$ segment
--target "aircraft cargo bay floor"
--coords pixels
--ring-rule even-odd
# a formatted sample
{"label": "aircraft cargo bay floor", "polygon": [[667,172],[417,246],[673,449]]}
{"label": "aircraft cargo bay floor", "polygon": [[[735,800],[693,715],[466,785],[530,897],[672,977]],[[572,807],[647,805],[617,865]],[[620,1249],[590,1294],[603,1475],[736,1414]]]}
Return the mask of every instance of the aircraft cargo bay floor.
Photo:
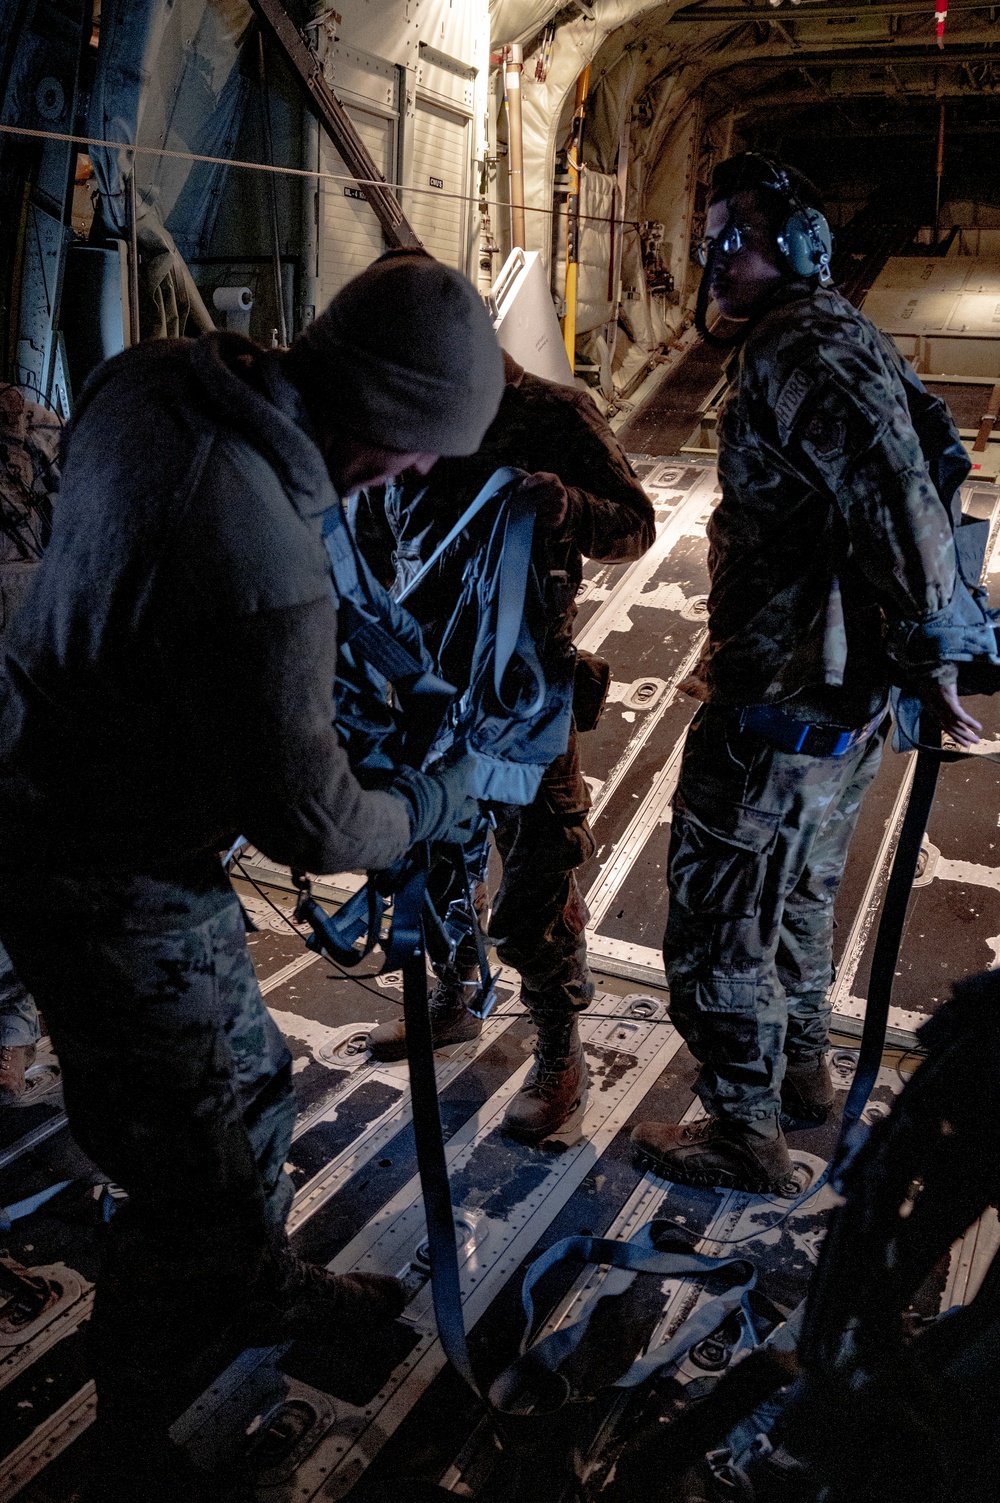
{"label": "aircraft cargo bay floor", "polygon": [[[825,1188],[787,1217],[788,1202],[672,1186],[632,1164],[627,1135],[637,1120],[697,1115],[693,1061],[668,1022],[659,949],[665,912],[664,869],[683,734],[696,705],[678,691],[704,640],[705,528],[717,492],[709,461],[639,455],[636,465],[657,507],[658,540],[648,555],[630,566],[588,566],[576,639],[613,663],[612,695],[601,726],[582,740],[599,850],[583,874],[598,995],[582,1022],[593,1082],[584,1114],[563,1141],[527,1148],[504,1137],[499,1119],[530,1065],[531,1030],[506,972],[499,1005],[476,1041],[439,1052],[438,1077],[462,1259],[466,1319],[479,1369],[492,1376],[514,1357],[521,1332],[519,1294],[523,1271],[538,1253],[569,1233],[625,1236],[660,1213],[684,1221],[706,1251],[725,1252],[733,1239],[758,1264],[761,1293],[786,1314],[803,1298],[831,1200]],[[420,1475],[462,1494],[492,1499],[494,1454],[475,1402],[444,1362],[430,1307],[406,1065],[376,1065],[365,1052],[364,1035],[399,1009],[397,977],[346,978],[304,948],[288,924],[292,901],[275,871],[255,857],[246,866],[267,896],[238,884],[259,931],[249,938],[265,998],[294,1053],[299,1115],[289,1166],[297,1189],[290,1223],[297,1251],[322,1263],[405,1274],[413,1296],[401,1321],[351,1365],[308,1343],[243,1353],[181,1420],[174,1432],[196,1463],[252,1461],[261,1502],[344,1498],[361,1478]],[[19,1325],[16,1310],[0,1310],[0,1502],[69,1503],[82,1476],[93,1404],[84,1341],[104,1220],[115,1196],[70,1141],[60,1107],[57,1064],[42,1053],[24,1106],[0,1111],[0,1205],[10,1207],[63,1180],[66,1188],[3,1235],[9,1255],[30,1267],[52,1270],[64,1293],[34,1324]],[[974,757],[944,767],[898,967],[892,1022],[901,1049],[958,977],[994,965],[1000,955],[1000,765]],[[841,1106],[853,1070],[876,918],[912,773],[913,758],[888,754],[864,812],[838,907],[835,1069]],[[615,1317],[603,1325],[602,1358],[622,1368],[648,1344],[659,1345],[702,1296],[697,1284],[574,1267],[553,1270],[535,1294],[542,1332],[572,1318],[582,1289],[606,1280]],[[920,1298],[928,1314],[969,1298],[1000,1240],[992,1212],[954,1248]],[[837,1136],[837,1121],[789,1134],[802,1187],[817,1181]],[[966,490],[966,508],[992,519],[990,570],[999,569],[997,488],[978,482]],[[560,1496],[540,1460],[517,1496],[530,1503]],[[902,1077],[888,1058],[868,1111],[883,1114]],[[678,1380],[703,1379],[727,1360],[724,1339],[706,1367],[685,1359]],[[1000,746],[998,712],[990,701],[976,703],[994,748]],[[592,1351],[577,1363],[582,1388]]]}

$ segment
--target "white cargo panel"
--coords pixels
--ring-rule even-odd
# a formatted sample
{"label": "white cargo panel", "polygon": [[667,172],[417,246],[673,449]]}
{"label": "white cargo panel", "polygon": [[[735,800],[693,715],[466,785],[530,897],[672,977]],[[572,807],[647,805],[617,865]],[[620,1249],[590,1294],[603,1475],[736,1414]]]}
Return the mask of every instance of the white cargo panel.
{"label": "white cargo panel", "polygon": [[933,292],[958,291],[964,286],[971,260],[965,264],[950,258],[898,256],[888,258],[873,286],[873,290],[888,288],[896,289],[911,288],[921,289]]}
{"label": "white cargo panel", "polygon": [[1000,334],[1000,277],[997,286],[988,292],[964,292],[957,300],[948,324],[948,329],[960,332],[970,332],[977,335],[986,334]]}
{"label": "white cargo panel", "polygon": [[953,291],[916,290],[911,286],[899,288],[882,288],[876,284],[865,299],[864,312],[883,331],[894,334],[916,335],[945,329],[955,306],[957,294]]}
{"label": "white cargo panel", "polygon": [[407,194],[407,213],[413,228],[430,254],[447,264],[463,271],[467,270],[468,197],[471,172],[471,121],[468,115],[433,101],[418,97],[415,113],[413,159],[411,182],[414,192]]}
{"label": "white cargo panel", "polygon": [[863,310],[882,331],[895,336],[900,349],[924,376],[995,379],[1000,373],[1000,262],[994,259],[970,257],[890,257],[864,301]]}
{"label": "white cargo panel", "polygon": [[[323,308],[345,283],[364,269],[382,253],[385,247],[382,231],[375,214],[362,193],[348,178],[346,166],[327,138],[321,135],[321,171],[338,175],[337,180],[324,179],[320,181],[318,294],[319,308]],[[394,120],[355,104],[348,104],[346,110],[383,176],[390,182],[394,176]]]}

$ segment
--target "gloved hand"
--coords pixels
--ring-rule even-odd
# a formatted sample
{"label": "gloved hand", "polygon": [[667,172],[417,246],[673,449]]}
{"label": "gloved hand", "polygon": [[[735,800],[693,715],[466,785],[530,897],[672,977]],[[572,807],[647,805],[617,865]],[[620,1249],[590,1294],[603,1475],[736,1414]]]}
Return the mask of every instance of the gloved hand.
{"label": "gloved hand", "polygon": [[407,803],[410,814],[412,844],[427,841],[445,841],[464,845],[470,840],[480,817],[479,802],[467,791],[476,759],[468,756],[440,773],[425,774],[408,767],[401,769],[387,791]]}
{"label": "gloved hand", "polygon": [[526,477],[519,488],[519,493],[530,496],[535,503],[536,526],[545,531],[558,531],[565,523],[568,515],[569,497],[565,486],[558,476],[549,472],[537,472]]}

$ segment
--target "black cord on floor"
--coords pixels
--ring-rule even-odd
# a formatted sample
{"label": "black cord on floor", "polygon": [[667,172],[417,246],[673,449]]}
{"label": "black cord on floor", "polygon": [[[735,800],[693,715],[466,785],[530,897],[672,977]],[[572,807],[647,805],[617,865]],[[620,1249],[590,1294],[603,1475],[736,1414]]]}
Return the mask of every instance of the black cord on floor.
{"label": "black cord on floor", "polygon": [[[237,856],[232,863],[239,871],[240,875],[281,919],[294,934],[304,942],[304,935],[297,925],[289,918],[286,912],[273,902],[264,890],[247,871],[241,859]],[[645,1019],[630,1013],[591,1013],[591,1017],[609,1021],[647,1022],[661,1026],[671,1026],[669,1018],[655,1018]],[[343,978],[351,981],[368,992],[385,1000],[394,1001],[399,999],[387,997],[380,991],[367,985],[348,970],[340,966],[327,955],[322,953],[322,958],[335,968]]]}
{"label": "black cord on floor", "polygon": [[[305,937],[299,927],[288,917],[287,913],[274,903],[263,889],[247,872],[241,860],[237,857],[232,864],[239,870],[240,875],[282,920],[301,941],[305,942]],[[395,1001],[397,999],[385,997],[381,991],[371,986],[345,968],[340,966],[324,952],[318,952],[323,960],[334,968],[343,978],[352,982],[360,988],[383,1000]]]}

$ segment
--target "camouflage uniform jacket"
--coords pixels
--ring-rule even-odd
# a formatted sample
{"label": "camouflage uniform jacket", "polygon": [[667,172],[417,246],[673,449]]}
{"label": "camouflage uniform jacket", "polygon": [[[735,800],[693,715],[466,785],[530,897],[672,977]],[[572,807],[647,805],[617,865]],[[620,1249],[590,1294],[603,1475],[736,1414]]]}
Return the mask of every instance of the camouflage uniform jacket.
{"label": "camouflage uniform jacket", "polygon": [[[710,545],[709,642],[697,674],[714,704],[740,705],[796,700],[789,708],[802,717],[859,725],[880,705],[893,672],[884,643],[886,623],[897,641],[906,637],[906,623],[931,623],[945,614],[956,584],[952,522],[936,491],[910,418],[900,357],[891,342],[838,292],[789,283],[747,338],[730,368],[731,387],[719,423],[719,474],[723,496],[707,528]],[[955,670],[918,631],[905,672],[946,682],[954,680]]]}
{"label": "camouflage uniform jacket", "polygon": [[9,626],[27,590],[50,526],[52,497],[58,488],[57,457],[62,426],[59,417],[25,398],[15,386],[0,386],[0,642]]}
{"label": "camouflage uniform jacket", "polygon": [[[395,580],[404,585],[419,569],[493,472],[503,466],[556,474],[569,492],[566,519],[559,529],[536,534],[535,559],[541,572],[565,571],[566,579],[550,630],[561,638],[571,636],[584,556],[609,561],[630,561],[646,553],[656,534],[653,508],[606,421],[587,392],[531,375],[505,354],[506,386],[499,410],[474,457],[439,460],[427,479],[405,476],[382,491],[366,492],[359,500],[356,516],[359,540],[370,564],[388,586]],[[432,652],[459,596],[469,541],[464,533],[452,544],[426,582],[407,601],[407,607],[420,622]]]}

